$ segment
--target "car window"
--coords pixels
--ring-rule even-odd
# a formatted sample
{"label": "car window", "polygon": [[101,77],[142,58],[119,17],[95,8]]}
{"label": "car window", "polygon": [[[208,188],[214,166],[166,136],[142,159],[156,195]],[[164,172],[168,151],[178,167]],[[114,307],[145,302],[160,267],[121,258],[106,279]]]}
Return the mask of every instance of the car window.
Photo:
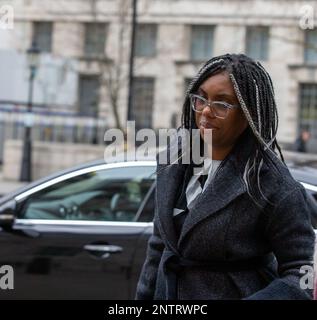
{"label": "car window", "polygon": [[126,167],[100,170],[94,171],[64,180],[33,194],[23,202],[19,211],[19,218],[26,219],[96,220],[99,221],[133,221],[144,198],[148,192],[155,178],[155,166],[132,166]]}
{"label": "car window", "polygon": [[154,217],[155,203],[155,184],[154,182],[150,189],[142,204],[139,211],[139,215],[136,219],[140,222],[152,222]]}

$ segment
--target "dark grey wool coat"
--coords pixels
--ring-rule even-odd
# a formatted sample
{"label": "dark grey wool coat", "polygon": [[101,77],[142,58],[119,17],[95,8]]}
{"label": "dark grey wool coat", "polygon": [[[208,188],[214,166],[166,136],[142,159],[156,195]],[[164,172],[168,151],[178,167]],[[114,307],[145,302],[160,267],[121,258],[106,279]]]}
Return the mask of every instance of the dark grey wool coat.
{"label": "dark grey wool coat", "polygon": [[312,266],[315,236],[310,220],[310,211],[307,201],[305,189],[292,178],[287,168],[276,159],[277,169],[271,165],[264,165],[261,175],[261,188],[267,198],[275,203],[275,208],[268,205],[261,210],[254,204],[247,192],[246,186],[242,178],[243,168],[252,149],[254,138],[247,129],[241,136],[233,149],[223,162],[213,181],[197,199],[193,207],[187,215],[179,239],[175,234],[172,215],[176,193],[183,179],[186,165],[180,164],[168,165],[161,171],[162,165],[158,165],[156,188],[156,199],[153,234],[148,241],[147,254],[138,282],[135,299],[153,299],[166,300],[168,284],[164,267],[164,263],[169,256],[174,254],[187,259],[198,261],[235,261],[260,256],[271,253],[272,258],[262,267],[249,270],[227,271],[212,271],[205,267],[185,267],[177,276],[176,299],[312,299],[312,290],[300,288],[300,278],[304,276],[300,271],[301,266],[306,265]]}

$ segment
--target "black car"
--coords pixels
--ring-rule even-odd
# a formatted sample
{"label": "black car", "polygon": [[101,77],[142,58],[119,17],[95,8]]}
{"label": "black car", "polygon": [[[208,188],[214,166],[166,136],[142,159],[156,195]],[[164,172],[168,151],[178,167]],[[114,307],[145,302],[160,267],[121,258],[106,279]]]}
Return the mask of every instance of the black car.
{"label": "black car", "polygon": [[[106,163],[101,160],[58,173],[33,183],[0,199],[0,266],[9,265],[14,269],[14,290],[0,290],[0,299],[134,299],[136,286],[145,257],[147,242],[153,230],[154,197],[156,161],[133,161],[117,163]],[[309,181],[305,175],[305,171],[293,165],[291,169],[297,179],[303,183],[310,196],[310,204],[313,209],[313,223],[316,224],[317,171],[309,174]]]}
{"label": "black car", "polygon": [[0,199],[0,248],[1,252],[0,266],[9,265],[14,268],[14,290],[0,290],[0,299],[8,298],[21,299],[129,299],[134,297],[136,284],[144,258],[147,240],[152,231],[153,207],[152,191],[154,186],[156,163],[152,161],[141,161],[105,164],[103,160],[68,170],[31,184],[16,192]]}
{"label": "black car", "polygon": [[315,230],[317,227],[317,161],[307,161],[303,162],[293,161],[288,161],[287,164],[293,177],[302,184],[305,188],[307,192],[310,207],[312,212],[311,219],[312,224]]}

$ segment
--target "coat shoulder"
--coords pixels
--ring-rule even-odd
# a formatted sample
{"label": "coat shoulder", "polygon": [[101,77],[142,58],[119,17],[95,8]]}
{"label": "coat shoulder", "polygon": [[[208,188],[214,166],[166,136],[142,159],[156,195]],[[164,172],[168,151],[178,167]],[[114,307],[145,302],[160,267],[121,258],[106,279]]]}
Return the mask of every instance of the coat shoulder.
{"label": "coat shoulder", "polygon": [[293,177],[288,167],[284,163],[277,159],[270,165],[264,165],[260,175],[260,183],[261,187],[265,192],[269,198],[272,198],[276,200],[280,200],[297,190],[300,192],[305,191],[304,187]]}

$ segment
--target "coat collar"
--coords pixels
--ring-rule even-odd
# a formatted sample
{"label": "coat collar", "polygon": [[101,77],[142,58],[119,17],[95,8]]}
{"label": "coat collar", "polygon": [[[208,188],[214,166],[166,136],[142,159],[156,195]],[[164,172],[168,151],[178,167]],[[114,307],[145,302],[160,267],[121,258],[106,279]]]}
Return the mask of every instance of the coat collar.
{"label": "coat collar", "polygon": [[165,166],[161,171],[158,165],[156,196],[158,211],[158,217],[162,231],[171,247],[171,249],[177,250],[191,230],[201,221],[211,216],[234,200],[236,198],[247,191],[245,184],[242,178],[243,169],[252,149],[254,141],[252,133],[248,129],[242,133],[233,149],[223,161],[213,181],[206,188],[204,192],[199,195],[190,211],[190,216],[186,217],[179,239],[177,239],[174,229],[173,216],[173,210],[175,197],[184,177],[187,165],[180,164],[176,164]]}

